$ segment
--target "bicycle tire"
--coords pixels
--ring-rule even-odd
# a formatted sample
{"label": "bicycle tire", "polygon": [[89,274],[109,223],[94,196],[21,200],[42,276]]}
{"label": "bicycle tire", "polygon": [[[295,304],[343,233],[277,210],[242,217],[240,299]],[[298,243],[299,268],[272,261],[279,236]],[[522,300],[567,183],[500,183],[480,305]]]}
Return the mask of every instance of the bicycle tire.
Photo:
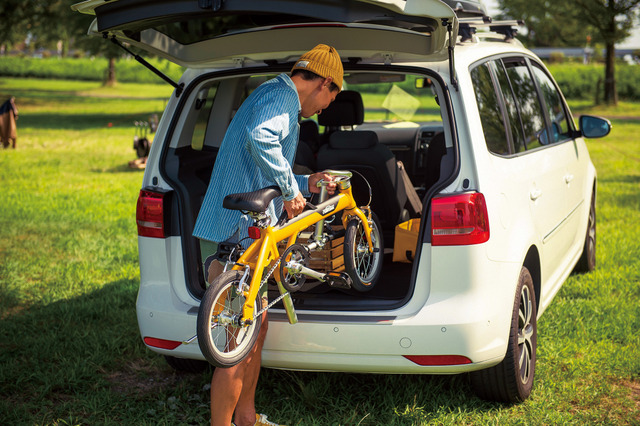
{"label": "bicycle tire", "polygon": [[[227,271],[219,276],[207,289],[202,298],[197,318],[197,327],[198,343],[203,355],[210,364],[220,368],[229,368],[241,362],[252,350],[257,340],[261,326],[261,318],[255,319],[251,325],[245,326],[239,326],[231,324],[216,324],[221,320],[232,318],[242,313],[242,308],[246,299],[238,291],[238,286],[243,274],[239,271]],[[261,298],[258,294],[254,306],[254,314],[262,308]]]}
{"label": "bicycle tire", "polygon": [[352,281],[352,288],[359,292],[367,292],[373,289],[381,273],[383,264],[384,248],[383,240],[380,223],[376,215],[372,212],[372,230],[371,235],[374,248],[374,253],[368,252],[368,245],[364,227],[358,217],[350,220],[345,231],[344,250],[344,255],[345,269]]}

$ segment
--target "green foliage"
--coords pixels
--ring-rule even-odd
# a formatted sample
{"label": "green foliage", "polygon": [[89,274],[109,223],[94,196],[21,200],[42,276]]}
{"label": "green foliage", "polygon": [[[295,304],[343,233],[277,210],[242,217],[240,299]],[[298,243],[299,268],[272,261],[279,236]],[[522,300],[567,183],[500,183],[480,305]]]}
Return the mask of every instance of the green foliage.
{"label": "green foliage", "polygon": [[[596,96],[596,91],[599,86],[601,93],[603,92],[604,65],[561,64],[549,64],[548,68],[557,82],[566,98],[571,99],[586,99],[593,100]],[[619,98],[625,100],[640,100],[640,86],[637,85],[640,80],[640,66],[627,65],[619,63],[616,69],[616,83]]]}
{"label": "green foliage", "polygon": [[[0,150],[0,410],[3,425],[73,424],[126,425],[208,425],[210,372],[194,375],[176,373],[142,344],[136,323],[135,302],[139,279],[135,216],[135,204],[142,172],[128,169],[127,162],[135,157],[132,144],[135,120],[145,119],[151,113],[161,113],[172,88],[165,85],[122,85],[105,89],[95,82],[1,78],[0,99],[11,92],[16,95],[20,112],[17,150]],[[640,381],[640,249],[640,172],[639,120],[623,117],[640,117],[640,103],[622,103],[616,108],[592,109],[587,101],[572,102],[573,112],[609,116],[615,125],[610,137],[587,142],[598,173],[598,265],[595,272],[570,277],[540,320],[536,379],[530,400],[511,406],[484,402],[473,396],[466,375],[442,376],[318,373],[263,370],[257,391],[257,408],[279,422],[292,425],[456,425],[637,424]]]}
{"label": "green foliage", "polygon": [[[31,77],[51,79],[71,79],[89,81],[105,81],[108,65],[108,60],[104,58],[47,58],[13,57],[0,57],[0,76],[23,77]],[[149,83],[164,83],[159,77],[132,58],[119,59],[116,63],[117,81],[122,82]],[[146,60],[175,81],[179,80],[184,71],[182,67],[165,60],[151,58]]]}

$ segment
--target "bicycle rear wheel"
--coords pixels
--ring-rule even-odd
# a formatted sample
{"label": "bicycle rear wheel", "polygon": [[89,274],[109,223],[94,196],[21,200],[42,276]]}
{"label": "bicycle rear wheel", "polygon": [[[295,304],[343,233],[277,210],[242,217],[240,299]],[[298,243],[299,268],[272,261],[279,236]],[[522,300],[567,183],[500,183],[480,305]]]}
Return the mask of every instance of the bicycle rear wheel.
{"label": "bicycle rear wheel", "polygon": [[[256,318],[251,325],[238,325],[246,299],[238,287],[243,274],[239,271],[229,271],[220,275],[205,292],[200,305],[197,320],[197,328],[198,342],[201,350],[207,361],[216,367],[226,368],[236,365],[244,359],[255,345],[261,326],[261,318]],[[261,297],[257,296],[254,306],[254,315],[262,308]]]}
{"label": "bicycle rear wheel", "polygon": [[384,245],[379,221],[374,213],[372,213],[372,226],[371,235],[374,251],[369,252],[365,229],[361,221],[357,217],[348,222],[345,233],[344,248],[344,254],[345,268],[352,281],[352,287],[359,292],[366,292],[371,290],[375,285],[382,271],[384,250]]}

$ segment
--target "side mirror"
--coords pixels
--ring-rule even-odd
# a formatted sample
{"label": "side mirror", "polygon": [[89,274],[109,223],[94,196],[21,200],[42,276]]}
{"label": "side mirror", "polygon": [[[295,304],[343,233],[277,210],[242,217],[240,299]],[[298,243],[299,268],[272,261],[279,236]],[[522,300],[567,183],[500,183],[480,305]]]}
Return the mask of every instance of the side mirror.
{"label": "side mirror", "polygon": [[612,128],[610,121],[604,118],[593,116],[586,115],[582,115],[579,119],[579,126],[581,134],[586,138],[600,138],[605,136],[609,134]]}

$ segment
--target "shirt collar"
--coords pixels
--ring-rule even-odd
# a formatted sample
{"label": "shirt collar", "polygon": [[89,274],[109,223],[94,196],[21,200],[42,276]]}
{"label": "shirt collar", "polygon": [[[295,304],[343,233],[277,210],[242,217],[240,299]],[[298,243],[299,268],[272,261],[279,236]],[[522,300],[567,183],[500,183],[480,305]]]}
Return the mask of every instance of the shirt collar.
{"label": "shirt collar", "polygon": [[293,90],[294,90],[296,94],[297,100],[298,113],[302,112],[301,111],[301,107],[300,100],[298,95],[297,88],[292,80],[288,74],[284,73],[281,73],[277,78],[281,81],[287,85]]}

